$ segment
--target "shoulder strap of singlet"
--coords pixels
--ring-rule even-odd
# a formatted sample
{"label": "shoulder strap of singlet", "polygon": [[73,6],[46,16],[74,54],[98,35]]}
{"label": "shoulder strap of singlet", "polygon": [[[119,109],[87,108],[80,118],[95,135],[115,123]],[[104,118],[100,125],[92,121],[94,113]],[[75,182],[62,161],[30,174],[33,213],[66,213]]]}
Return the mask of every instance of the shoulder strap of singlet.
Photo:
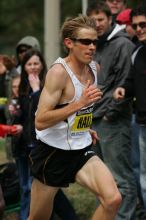
{"label": "shoulder strap of singlet", "polygon": [[97,85],[97,80],[98,82],[97,75],[97,69],[96,62],[95,61],[91,61],[91,63],[89,65],[94,75],[95,80],[94,84]]}
{"label": "shoulder strap of singlet", "polygon": [[[59,63],[63,65],[66,71],[67,71],[71,78],[73,78],[77,80],[77,79],[70,68],[66,63],[60,56],[53,64],[55,64]],[[97,71],[96,62],[94,61],[92,61],[89,65],[94,75],[95,80],[94,84],[98,85],[97,84]]]}
{"label": "shoulder strap of singlet", "polygon": [[62,64],[67,72],[70,76],[71,78],[75,76],[74,75],[72,71],[69,67],[64,60],[64,58],[63,60],[60,56],[53,64],[57,64],[58,63]]}

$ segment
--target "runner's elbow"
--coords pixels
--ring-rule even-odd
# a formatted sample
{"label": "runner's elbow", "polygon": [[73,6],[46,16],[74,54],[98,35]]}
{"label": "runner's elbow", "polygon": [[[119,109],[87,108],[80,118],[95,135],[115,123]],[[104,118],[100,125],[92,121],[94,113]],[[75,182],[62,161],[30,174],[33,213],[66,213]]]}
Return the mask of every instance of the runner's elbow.
{"label": "runner's elbow", "polygon": [[35,121],[35,127],[36,129],[41,131],[42,130],[44,129],[43,123],[39,120],[36,118]]}

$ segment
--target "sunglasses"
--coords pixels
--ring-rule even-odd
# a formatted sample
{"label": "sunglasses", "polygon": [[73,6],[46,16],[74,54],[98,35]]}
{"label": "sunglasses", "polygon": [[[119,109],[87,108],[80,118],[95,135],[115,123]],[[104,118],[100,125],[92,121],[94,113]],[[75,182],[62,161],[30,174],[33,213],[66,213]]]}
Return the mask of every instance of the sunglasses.
{"label": "sunglasses", "polygon": [[135,24],[137,23],[134,24],[133,22],[132,27],[134,30],[137,30],[138,25],[141,29],[142,29],[146,27],[146,22],[138,22],[140,23]]}
{"label": "sunglasses", "polygon": [[97,43],[97,39],[94,40],[90,39],[80,39],[72,38],[70,39],[76,42],[79,42],[84,45],[88,45],[93,44],[95,47]]}

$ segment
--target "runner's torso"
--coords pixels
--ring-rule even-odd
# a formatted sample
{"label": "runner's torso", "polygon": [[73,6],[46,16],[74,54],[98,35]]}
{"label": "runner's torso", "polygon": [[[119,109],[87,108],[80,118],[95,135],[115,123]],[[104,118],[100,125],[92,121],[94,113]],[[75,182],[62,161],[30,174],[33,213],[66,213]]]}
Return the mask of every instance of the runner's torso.
{"label": "runner's torso", "polygon": [[[92,115],[93,105],[83,108],[82,108],[82,109],[70,116],[64,121],[60,122],[57,124],[53,126],[43,130],[39,131],[36,128],[37,139],[39,139],[43,142],[51,146],[62,149],[67,150],[73,150],[80,149],[84,148],[92,143],[92,139],[90,134],[89,131],[92,121]],[[62,105],[56,107],[62,108],[61,107],[74,101],[79,99],[81,95],[84,88],[84,86],[75,75],[67,64],[64,59],[60,58],[59,58],[55,61],[54,65],[59,63],[60,64],[64,67],[71,80],[74,87],[74,96],[71,101]],[[89,65],[90,68],[94,77],[94,82],[93,84],[97,85],[97,73],[96,66],[94,62],[91,62]]]}

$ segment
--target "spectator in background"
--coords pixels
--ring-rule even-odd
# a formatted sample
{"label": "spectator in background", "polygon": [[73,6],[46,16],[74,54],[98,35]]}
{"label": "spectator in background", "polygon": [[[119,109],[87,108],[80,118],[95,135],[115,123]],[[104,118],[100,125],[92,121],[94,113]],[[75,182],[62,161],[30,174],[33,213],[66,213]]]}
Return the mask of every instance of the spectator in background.
{"label": "spectator in background", "polygon": [[126,9],[127,5],[127,1],[125,0],[105,0],[106,4],[107,4],[111,11],[112,17],[112,22],[114,23],[116,20],[117,15],[121,12]]}
{"label": "spectator in background", "polygon": [[41,50],[40,45],[40,44],[37,38],[33,36],[26,36],[24,37],[17,43],[16,47],[16,51],[17,65],[16,65],[18,73],[20,74],[21,72],[21,65],[23,58],[25,54],[29,49],[33,48],[39,51]]}
{"label": "spectator in background", "polygon": [[[5,108],[7,101],[7,99],[11,97],[11,81],[12,77],[16,75],[21,73],[21,63],[24,56],[27,50],[28,50],[31,48],[35,48],[40,51],[40,45],[38,40],[33,36],[26,36],[19,41],[16,46],[16,53],[17,59],[14,60],[6,55],[0,56],[0,69],[3,69],[3,71],[0,70],[0,83],[1,87],[0,94],[0,113],[1,119],[0,117],[0,122],[5,123],[7,123],[7,117],[6,112],[7,114],[7,109]],[[6,153],[8,160],[13,160],[11,149],[11,138],[12,137],[8,136],[6,138]],[[3,60],[3,63],[5,68],[3,68],[1,64],[1,60]]]}
{"label": "spectator in background", "polygon": [[130,18],[130,14],[132,10],[131,8],[128,8],[126,9],[121,12],[120,12],[116,18],[116,22],[120,25],[124,25],[125,27],[125,31],[127,32],[131,39],[134,44],[138,44],[138,40],[136,35],[135,32],[135,31],[132,27]]}
{"label": "spectator in background", "polygon": [[95,129],[100,138],[96,146],[98,151],[101,150],[101,157],[112,173],[116,181],[122,196],[122,202],[115,220],[131,220],[135,212],[137,199],[135,178],[133,172],[131,158],[131,131],[130,127],[131,123],[132,107],[131,99],[127,99],[119,103],[115,102],[112,95],[115,88],[123,82],[128,75],[131,65],[131,60],[130,58],[135,46],[131,41],[128,35],[125,31],[119,29],[119,25],[115,24],[112,25],[112,17],[110,9],[105,2],[100,2],[87,8],[87,15],[95,19],[96,23],[98,39],[97,48],[95,55],[95,59],[100,65],[100,70],[98,74],[98,85],[103,93],[102,99],[95,103],[93,114],[93,129]]}
{"label": "spectator in background", "polygon": [[16,69],[15,68],[15,60],[9,56],[0,54],[0,123],[6,123],[5,106],[6,106],[7,100],[10,96],[10,91],[11,77],[17,73]]}
{"label": "spectator in background", "polygon": [[[30,49],[25,54],[21,62],[22,67],[22,71],[20,76],[21,80],[18,78],[14,78],[12,84],[13,93],[12,99],[9,106],[9,110],[12,121],[12,123],[20,125],[19,134],[13,138],[12,142],[13,146],[13,150],[19,175],[19,179],[21,192],[21,208],[20,213],[19,220],[26,220],[29,212],[30,198],[30,191],[32,178],[30,174],[29,162],[28,162],[30,150],[35,146],[35,139],[34,120],[35,112],[41,89],[41,86],[46,73],[46,65],[43,57],[40,52],[36,50]],[[15,99],[15,103],[11,102]],[[15,91],[13,86],[17,89]]]}
{"label": "spectator in background", "polygon": [[[8,135],[17,135],[18,128],[17,125],[10,126],[10,125],[1,124],[2,123],[6,123],[6,116],[5,114],[7,101],[11,95],[10,87],[11,83],[12,77],[17,74],[16,67],[15,69],[16,64],[14,59],[11,57],[7,55],[0,54],[0,133],[0,137],[5,137]],[[0,220],[4,219],[3,218],[3,214],[5,206],[5,203],[3,198],[3,194],[0,185]]]}
{"label": "spectator in background", "polygon": [[[1,101],[6,104],[7,102],[7,98],[10,98],[11,96],[11,80],[13,77],[14,76],[21,73],[21,63],[26,51],[31,48],[35,48],[39,50],[40,50],[40,44],[38,40],[38,39],[33,36],[26,36],[19,41],[16,46],[16,58],[15,60],[11,58],[11,64],[5,57],[5,62],[7,69],[5,76],[3,76],[3,83],[1,83],[5,89],[0,90],[6,93],[6,98],[2,98]],[[12,154],[11,143],[11,136],[7,136],[6,139],[6,151],[7,159],[9,160],[13,160]],[[9,123],[9,121],[7,121],[7,109],[6,109],[4,104],[0,106],[2,106],[2,111],[0,108],[0,112],[2,116],[1,119],[3,119],[2,123]],[[7,55],[6,57],[8,57]]]}
{"label": "spectator in background", "polygon": [[[7,55],[0,55],[0,123],[7,123],[6,107],[7,103],[8,100],[11,95],[11,88],[10,90],[11,85],[11,81],[13,76],[17,74],[17,71],[15,67],[16,66],[16,62],[15,62],[14,58],[11,57]],[[6,155],[8,160],[12,160],[11,145],[11,138],[10,136],[6,136],[6,140],[5,145]]]}
{"label": "spectator in background", "polygon": [[[137,207],[139,216],[143,218],[144,213],[146,212],[144,206],[140,181],[140,161],[139,142],[139,126],[136,122],[135,119],[135,115],[136,101],[134,97],[133,103],[133,107],[132,124],[132,161],[134,172],[136,179],[137,185],[138,199],[138,203]],[[140,42],[139,42],[134,29],[133,29],[130,16],[132,9],[128,8],[119,13],[119,14],[116,19],[116,22],[120,25],[125,25],[125,30],[129,35],[132,41],[136,46],[136,48],[139,46]]]}
{"label": "spectator in background", "polygon": [[[16,135],[17,133],[17,125],[10,126],[8,125],[0,124],[0,139],[1,137],[3,138],[7,135]],[[5,207],[5,203],[2,190],[1,186],[1,182],[0,184],[0,220],[4,219],[3,218],[3,215]]]}
{"label": "spectator in background", "polygon": [[121,87],[116,90],[115,95],[116,99],[119,100],[129,97],[135,97],[136,99],[135,113],[136,117],[136,121],[139,125],[139,132],[140,166],[140,180],[145,211],[146,209],[146,105],[145,98],[144,94],[146,93],[146,5],[140,5],[132,11],[130,16],[132,24],[132,26],[138,39],[141,44],[137,47],[132,56],[132,67],[130,73],[125,82]]}
{"label": "spectator in background", "polygon": [[[18,74],[12,77],[11,86],[11,96],[8,101],[7,108],[7,123],[10,125],[14,124],[14,121],[18,121],[16,120],[16,116],[19,117],[20,113],[20,107],[18,101],[19,95],[18,90],[19,92],[20,77],[21,79],[20,74],[16,73]],[[11,142],[12,147],[11,145],[13,155],[14,157],[13,146]]]}

